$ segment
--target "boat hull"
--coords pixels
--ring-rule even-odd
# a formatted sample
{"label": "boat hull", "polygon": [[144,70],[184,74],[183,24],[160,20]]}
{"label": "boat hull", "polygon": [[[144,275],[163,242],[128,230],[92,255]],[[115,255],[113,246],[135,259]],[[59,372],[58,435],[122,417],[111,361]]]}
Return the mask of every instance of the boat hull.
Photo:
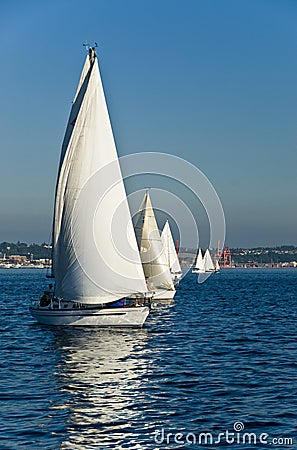
{"label": "boat hull", "polygon": [[45,325],[62,326],[85,326],[108,327],[142,327],[149,313],[149,308],[145,306],[138,306],[140,307],[108,308],[95,309],[61,310],[56,310],[30,307],[30,314],[40,323]]}
{"label": "boat hull", "polygon": [[172,301],[174,298],[176,291],[177,290],[156,290],[154,295],[153,296],[153,301],[157,300],[158,301]]}

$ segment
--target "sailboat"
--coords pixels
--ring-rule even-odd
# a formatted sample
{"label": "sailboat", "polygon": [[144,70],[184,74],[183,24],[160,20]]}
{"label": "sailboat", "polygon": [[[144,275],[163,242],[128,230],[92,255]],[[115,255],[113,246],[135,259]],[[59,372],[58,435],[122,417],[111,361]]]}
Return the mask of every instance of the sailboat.
{"label": "sailboat", "polygon": [[167,263],[169,267],[173,282],[174,286],[177,286],[181,277],[182,277],[182,272],[177,253],[175,248],[173,239],[168,219],[165,224],[161,234],[161,238],[163,245],[166,257],[167,257]]}
{"label": "sailboat", "polygon": [[90,48],[83,68],[71,111],[63,143],[56,187],[52,239],[52,265],[51,276],[55,281],[39,300],[32,301],[30,311],[33,317],[42,324],[53,325],[141,327],[149,314],[149,308],[143,305],[149,295],[134,231],[103,89],[95,48]]}
{"label": "sailboat", "polygon": [[146,192],[137,216],[135,226],[135,231],[144,272],[146,278],[149,291],[153,292],[153,300],[172,300],[176,292],[174,286],[167,259],[162,242],[160,234],[151,202],[150,197],[148,192]]}
{"label": "sailboat", "polygon": [[201,248],[199,248],[194,268],[192,269],[192,273],[205,273],[205,262],[202,256],[202,253]]}
{"label": "sailboat", "polygon": [[213,272],[215,271],[215,267],[212,260],[209,250],[207,249],[206,251],[203,259],[205,272]]}
{"label": "sailboat", "polygon": [[215,272],[221,271],[220,270],[219,260],[217,258],[215,261]]}

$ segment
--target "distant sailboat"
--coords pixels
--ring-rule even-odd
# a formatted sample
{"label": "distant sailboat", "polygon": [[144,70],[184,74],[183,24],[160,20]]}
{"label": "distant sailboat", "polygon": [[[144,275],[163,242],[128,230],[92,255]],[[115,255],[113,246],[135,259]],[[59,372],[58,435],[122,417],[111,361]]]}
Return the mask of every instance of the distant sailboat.
{"label": "distant sailboat", "polygon": [[166,300],[173,299],[176,291],[175,291],[171,275],[163,245],[148,191],[145,195],[139,210],[135,225],[135,231],[138,243],[142,264],[148,287],[154,293],[152,298],[159,300]]}
{"label": "distant sailboat", "polygon": [[213,272],[215,271],[215,267],[212,260],[209,250],[207,249],[204,256],[204,266],[205,272]]}
{"label": "distant sailboat", "polygon": [[167,261],[170,271],[174,285],[176,286],[182,276],[182,272],[177,253],[175,248],[173,239],[169,223],[169,221],[167,220],[162,231],[161,236],[162,241],[166,257],[167,257]]}
{"label": "distant sailboat", "polygon": [[220,260],[216,259],[215,264],[215,272],[221,271],[220,270],[220,268],[219,261]]}
{"label": "distant sailboat", "polygon": [[192,269],[192,273],[205,273],[205,267],[204,260],[202,256],[202,253],[201,248],[199,248],[194,268]]}
{"label": "distant sailboat", "polygon": [[[149,313],[149,308],[143,305],[148,293],[123,182],[99,70],[95,48],[90,48],[81,76],[73,104],[63,144],[56,189],[52,244],[53,248],[52,276],[55,280],[55,288],[45,292],[41,299],[33,302],[30,308],[31,315],[42,323],[47,325],[114,326],[142,326]],[[120,240],[122,245],[119,252],[114,243]],[[113,170],[107,170],[111,165]],[[117,221],[113,221],[116,214]],[[100,170],[100,176],[96,176]]]}

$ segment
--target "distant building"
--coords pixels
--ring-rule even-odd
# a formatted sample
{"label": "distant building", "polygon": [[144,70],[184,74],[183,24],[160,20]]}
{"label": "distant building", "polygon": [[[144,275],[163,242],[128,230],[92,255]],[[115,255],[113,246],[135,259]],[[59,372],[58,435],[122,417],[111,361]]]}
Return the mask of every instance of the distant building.
{"label": "distant building", "polygon": [[26,262],[27,262],[27,258],[26,256],[16,255],[10,255],[8,258],[10,263],[15,264],[20,264]]}

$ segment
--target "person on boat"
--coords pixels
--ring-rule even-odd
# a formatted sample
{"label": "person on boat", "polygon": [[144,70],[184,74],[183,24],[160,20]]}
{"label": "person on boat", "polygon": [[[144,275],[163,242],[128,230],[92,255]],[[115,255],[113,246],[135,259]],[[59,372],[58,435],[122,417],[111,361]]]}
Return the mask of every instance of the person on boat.
{"label": "person on boat", "polygon": [[48,306],[53,298],[53,285],[51,284],[49,284],[49,289],[45,291],[44,292],[40,300],[40,306],[44,306],[42,307]]}
{"label": "person on boat", "polygon": [[48,298],[52,298],[53,296],[54,291],[53,290],[53,284],[49,284],[49,288],[46,292],[45,290],[45,294],[46,294]]}

